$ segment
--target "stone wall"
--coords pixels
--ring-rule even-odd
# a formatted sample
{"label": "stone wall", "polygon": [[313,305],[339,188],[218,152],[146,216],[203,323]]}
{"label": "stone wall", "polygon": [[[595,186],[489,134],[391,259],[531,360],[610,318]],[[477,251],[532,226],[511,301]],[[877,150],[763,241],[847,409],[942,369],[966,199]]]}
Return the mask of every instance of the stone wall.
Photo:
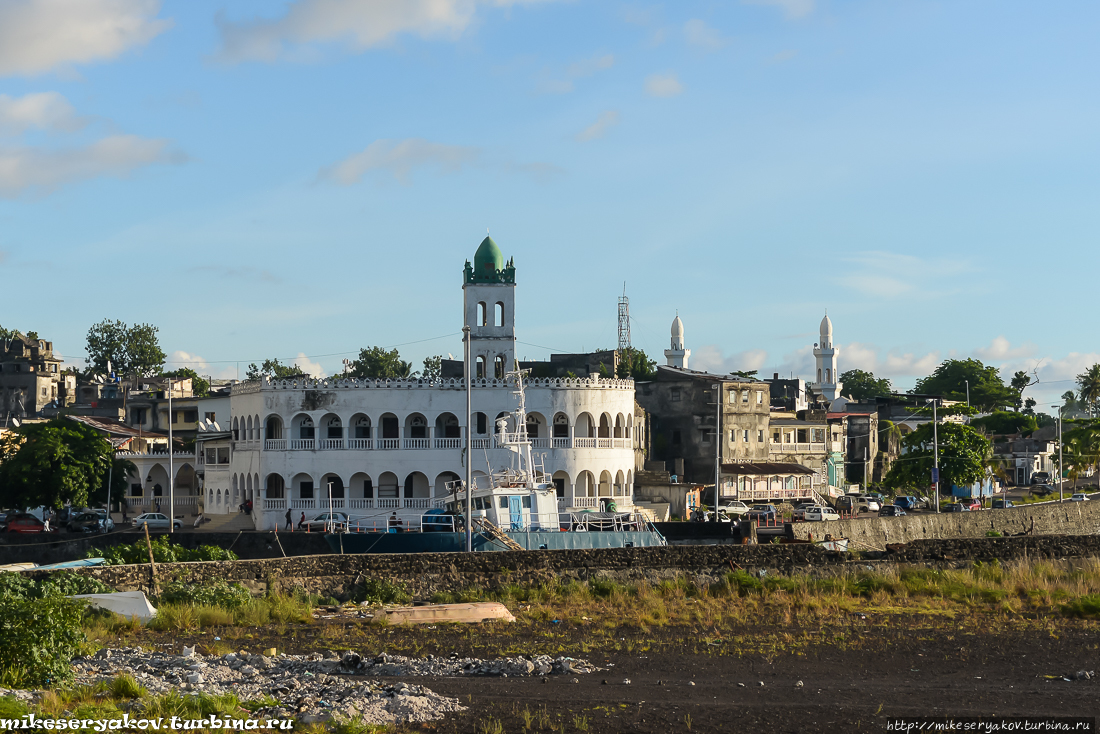
{"label": "stone wall", "polygon": [[997,510],[984,510],[975,512],[938,514],[923,513],[897,517],[867,517],[823,523],[794,523],[791,528],[795,538],[821,540],[826,532],[838,537],[846,537],[855,542],[854,548],[870,547],[882,549],[888,544],[906,543],[920,539],[984,538],[991,530],[1006,536],[1026,534],[1037,535],[1091,535],[1100,533],[1100,501],[1068,502],[1026,506]]}
{"label": "stone wall", "polygon": [[986,562],[1037,559],[1055,559],[1091,557],[1100,556],[1100,535],[1079,536],[1057,535],[969,539],[920,540],[888,548],[887,558],[894,562],[927,565],[970,565],[977,561]]}

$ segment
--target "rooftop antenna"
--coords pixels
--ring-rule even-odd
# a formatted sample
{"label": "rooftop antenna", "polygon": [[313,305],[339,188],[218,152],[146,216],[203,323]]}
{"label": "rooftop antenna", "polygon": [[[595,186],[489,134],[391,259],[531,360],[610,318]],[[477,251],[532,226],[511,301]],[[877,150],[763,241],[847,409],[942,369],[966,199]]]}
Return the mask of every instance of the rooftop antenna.
{"label": "rooftop antenna", "polygon": [[624,289],[623,294],[618,301],[618,349],[621,358],[631,347],[629,307],[629,299],[626,294],[626,284],[624,281]]}

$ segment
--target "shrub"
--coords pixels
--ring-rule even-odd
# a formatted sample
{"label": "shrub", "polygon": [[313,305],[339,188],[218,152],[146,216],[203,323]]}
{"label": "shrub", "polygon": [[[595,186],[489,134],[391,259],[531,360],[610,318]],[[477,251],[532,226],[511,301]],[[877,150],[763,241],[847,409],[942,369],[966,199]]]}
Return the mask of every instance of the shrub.
{"label": "shrub", "polygon": [[[151,541],[154,561],[160,563],[238,560],[237,554],[217,546],[205,545],[191,550],[170,542],[167,536],[162,535]],[[144,540],[128,545],[118,545],[101,550],[93,548],[89,552],[88,557],[103,557],[107,565],[148,564],[148,549]]]}
{"label": "shrub", "polygon": [[58,572],[43,580],[36,580],[19,573],[0,573],[0,598],[10,598],[26,600],[38,599],[54,596],[66,596],[78,594],[109,593],[113,591],[109,586],[95,579],[68,572]]}
{"label": "shrub", "polygon": [[199,585],[180,582],[171,582],[160,596],[161,603],[204,605],[220,607],[226,609],[237,609],[249,603],[252,598],[250,592],[242,585],[236,583],[230,584],[221,579]]}
{"label": "shrub", "polygon": [[1063,604],[1061,608],[1065,615],[1085,618],[1094,617],[1100,617],[1100,595],[1095,594],[1082,596],[1067,603]]}
{"label": "shrub", "polygon": [[49,686],[54,687],[71,676],[70,661],[86,638],[81,625],[85,602],[56,596],[34,599],[22,599],[9,596],[0,599],[0,675],[7,686],[20,688]]}
{"label": "shrub", "polygon": [[379,579],[368,579],[360,584],[356,589],[353,597],[355,601],[364,601],[385,604],[397,604],[410,602],[411,597],[403,585]]}

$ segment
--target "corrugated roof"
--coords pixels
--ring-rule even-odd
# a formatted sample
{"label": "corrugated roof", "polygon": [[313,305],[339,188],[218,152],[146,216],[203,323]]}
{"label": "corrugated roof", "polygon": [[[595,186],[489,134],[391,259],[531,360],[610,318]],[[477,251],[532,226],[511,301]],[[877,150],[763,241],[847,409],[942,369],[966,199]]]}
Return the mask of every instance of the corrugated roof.
{"label": "corrugated roof", "polygon": [[757,463],[746,463],[722,464],[721,468],[724,473],[743,475],[778,475],[801,474],[815,474],[814,470],[796,463],[764,462]]}
{"label": "corrugated roof", "polygon": [[119,421],[103,417],[93,416],[67,415],[68,419],[80,422],[114,436],[120,436],[128,438],[162,438],[167,439],[167,434],[155,431],[141,430],[132,427]]}

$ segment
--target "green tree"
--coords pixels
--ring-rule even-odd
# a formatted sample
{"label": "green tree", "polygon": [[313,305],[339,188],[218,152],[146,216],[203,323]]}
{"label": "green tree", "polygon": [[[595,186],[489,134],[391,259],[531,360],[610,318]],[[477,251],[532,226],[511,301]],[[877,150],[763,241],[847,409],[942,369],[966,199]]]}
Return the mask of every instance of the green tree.
{"label": "green tree", "polygon": [[985,365],[978,360],[970,358],[965,360],[948,359],[937,367],[933,374],[917,381],[912,393],[919,394],[939,395],[947,399],[963,402],[967,400],[967,381],[969,384],[969,403],[987,413],[1006,406],[1015,406],[1018,394],[1004,383],[995,367]]}
{"label": "green tree", "polygon": [[872,398],[889,396],[894,390],[889,379],[883,378],[877,378],[870,372],[857,369],[852,369],[842,373],[839,378],[848,397],[857,402],[862,402]]}
{"label": "green tree", "polygon": [[1028,435],[1038,428],[1038,422],[1034,415],[1020,412],[1008,411],[996,411],[990,415],[972,420],[970,425],[995,435],[1006,435],[1019,433]]}
{"label": "green tree", "polygon": [[1094,415],[1094,410],[1098,402],[1100,402],[1100,364],[1094,364],[1076,378],[1077,383],[1080,389],[1078,394],[1083,408],[1087,410],[1090,416]]}
{"label": "green tree", "polygon": [[210,383],[193,370],[185,367],[169,372],[163,373],[163,376],[178,379],[191,379],[192,383],[192,390],[195,397],[205,397],[209,395]]}
{"label": "green tree", "polygon": [[165,359],[165,355],[159,344],[157,327],[150,324],[136,324],[129,326],[122,321],[107,319],[89,328],[86,348],[88,356],[89,372],[108,373],[108,362],[115,372],[124,376],[133,375],[143,377],[156,375],[162,370]]}
{"label": "green tree", "polygon": [[45,423],[26,424],[6,434],[0,441],[0,506],[21,508],[44,506],[60,507],[66,504],[85,507],[92,495],[105,486],[114,451],[111,443],[89,426],[66,418],[58,418]]}
{"label": "green tree", "polygon": [[422,378],[428,380],[439,380],[441,376],[441,371],[442,355],[426,357],[423,362],[423,369],[421,373]]}
{"label": "green tree", "polygon": [[259,380],[263,374],[275,379],[290,379],[305,376],[305,373],[296,365],[284,365],[276,358],[272,359],[265,359],[260,367],[253,363],[248,365],[245,380]]}
{"label": "green tree", "polygon": [[621,379],[648,380],[653,378],[656,374],[656,362],[649,357],[643,350],[632,347],[620,351],[619,363],[617,369],[617,376]]}
{"label": "green tree", "polygon": [[1079,411],[1077,397],[1075,391],[1069,390],[1062,394],[1063,404],[1059,409],[1059,414],[1064,418],[1071,417]]}
{"label": "green tree", "polygon": [[[952,484],[960,486],[969,485],[986,478],[988,461],[992,454],[992,442],[971,426],[952,422],[939,423],[938,431],[940,478],[941,491],[949,491]],[[934,465],[933,436],[933,423],[926,423],[902,439],[903,454],[891,467],[884,480],[884,485],[891,490],[928,487],[931,483],[931,472]]]}
{"label": "green tree", "polygon": [[1010,383],[1011,388],[1016,394],[1015,407],[1019,410],[1023,404],[1023,391],[1035,382],[1027,372],[1023,371],[1016,371]]}
{"label": "green tree", "polygon": [[7,341],[12,339],[16,337],[20,333],[16,330],[10,330],[0,326],[0,341]]}
{"label": "green tree", "polygon": [[407,378],[415,376],[411,369],[411,364],[401,360],[398,349],[388,351],[378,346],[360,350],[359,358],[352,362],[348,373],[349,377],[364,379],[394,379]]}

